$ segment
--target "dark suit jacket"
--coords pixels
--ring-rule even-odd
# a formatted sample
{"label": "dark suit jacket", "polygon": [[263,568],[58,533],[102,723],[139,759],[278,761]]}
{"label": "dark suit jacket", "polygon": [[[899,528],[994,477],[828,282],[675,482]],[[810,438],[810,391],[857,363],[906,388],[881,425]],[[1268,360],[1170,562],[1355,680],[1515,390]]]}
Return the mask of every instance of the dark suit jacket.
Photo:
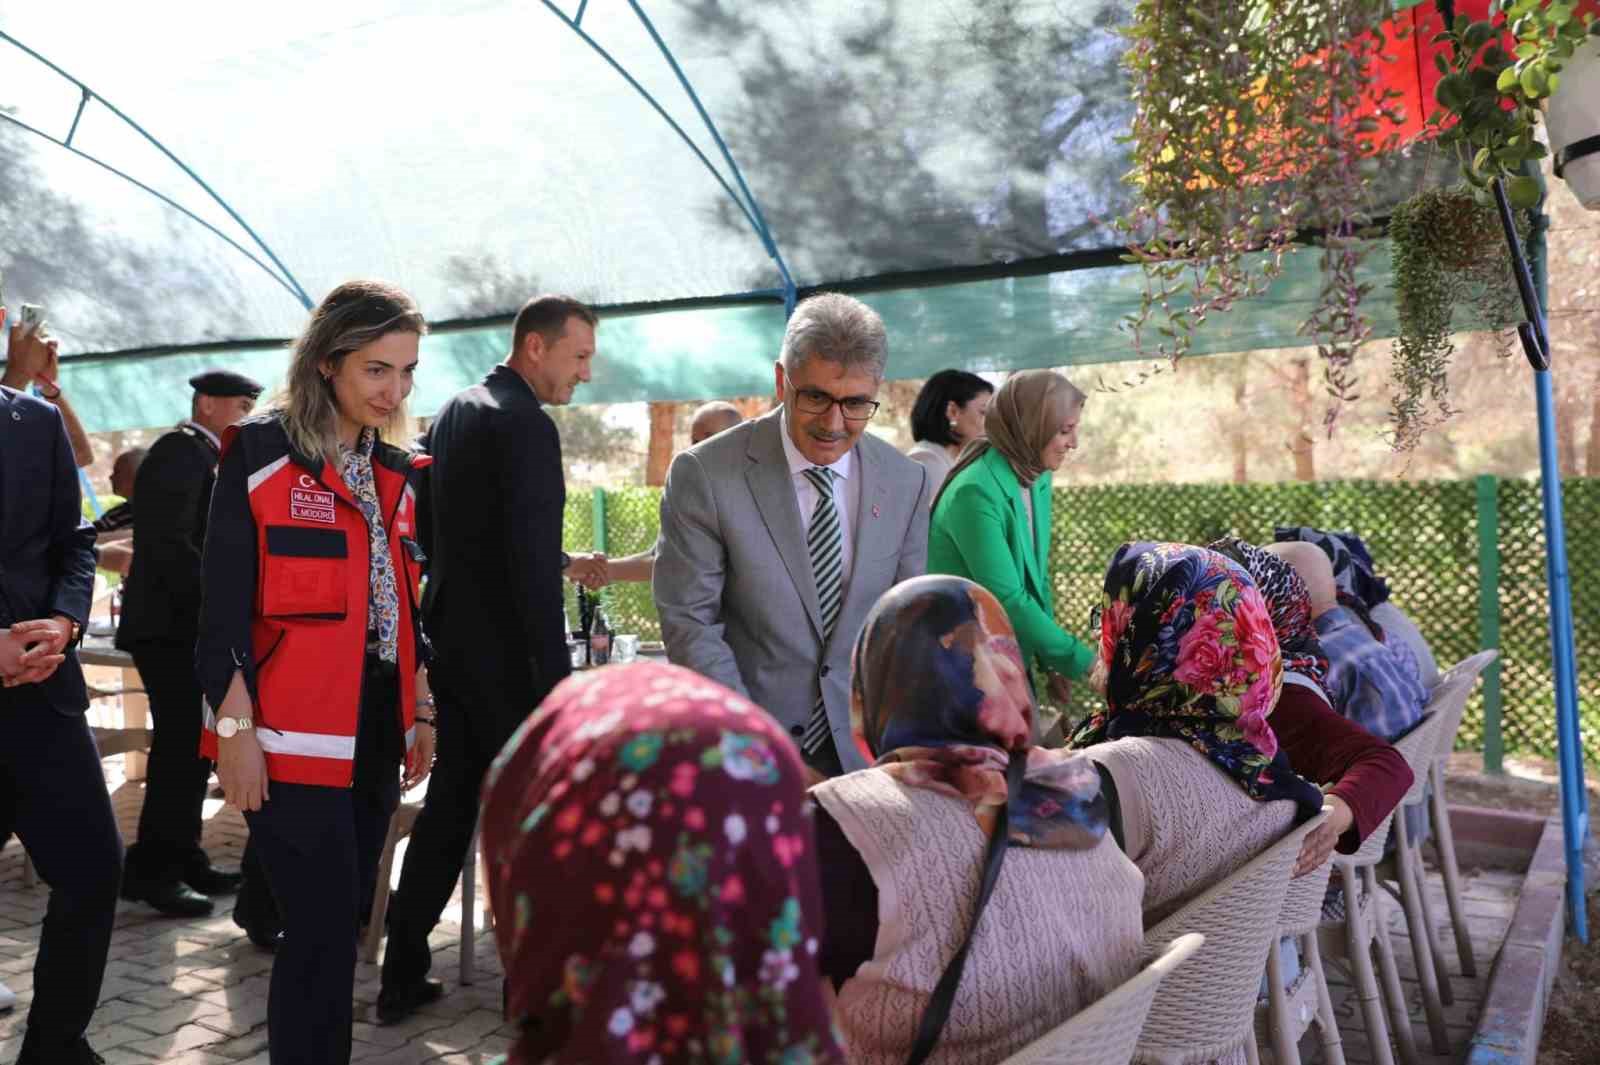
{"label": "dark suit jacket", "polygon": [[[0,625],[61,614],[85,626],[91,606],[95,573],[94,528],[82,518],[77,470],[62,418],[52,405],[0,385]],[[45,682],[7,692],[19,702],[36,698],[62,714],[82,714],[89,702],[76,648],[71,648],[64,663]]]}
{"label": "dark suit jacket", "polygon": [[142,643],[167,643],[193,646],[197,636],[202,584],[201,563],[210,499],[215,483],[219,454],[207,438],[192,426],[182,425],[162,435],[150,448],[138,471],[135,484],[133,558],[123,593],[123,610],[116,641],[118,647],[131,648]]}
{"label": "dark suit jacket", "polygon": [[440,667],[471,671],[485,690],[503,699],[493,712],[513,714],[519,723],[570,670],[564,624],[561,549],[565,488],[558,431],[529,385],[509,366],[496,366],[483,381],[446,401],[421,443],[434,459],[422,499],[421,528],[427,531],[423,546],[431,558],[422,610],[425,627]]}

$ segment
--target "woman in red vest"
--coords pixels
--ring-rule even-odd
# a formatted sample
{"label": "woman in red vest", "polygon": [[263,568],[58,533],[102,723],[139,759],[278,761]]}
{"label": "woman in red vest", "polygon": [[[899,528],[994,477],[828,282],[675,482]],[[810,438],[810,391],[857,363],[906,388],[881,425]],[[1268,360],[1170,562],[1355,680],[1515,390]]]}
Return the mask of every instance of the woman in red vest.
{"label": "woman in red vest", "polygon": [[197,671],[208,701],[202,752],[215,759],[227,799],[243,810],[282,918],[284,937],[274,965],[269,1000],[269,1052],[274,1065],[349,1062],[357,935],[374,888],[378,857],[402,788],[425,778],[435,749],[432,699],[427,695],[417,601],[423,554],[417,540],[417,481],[429,460],[385,442],[402,429],[425,322],[408,294],[380,282],[349,282],[325,297],[294,346],[285,389],[271,410],[226,432],[207,534]]}

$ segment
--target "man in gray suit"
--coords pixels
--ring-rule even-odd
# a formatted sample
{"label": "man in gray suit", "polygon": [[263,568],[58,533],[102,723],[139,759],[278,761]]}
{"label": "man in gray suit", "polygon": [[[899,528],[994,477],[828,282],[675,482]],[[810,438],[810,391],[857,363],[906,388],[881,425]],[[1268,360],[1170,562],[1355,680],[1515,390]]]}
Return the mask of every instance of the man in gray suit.
{"label": "man in gray suit", "polygon": [[869,610],[886,589],[925,572],[930,484],[924,469],[864,430],[876,411],[887,358],[886,334],[880,317],[860,301],[838,294],[822,294],[800,303],[788,324],[775,374],[778,410],[717,435],[675,458],[661,501],[661,535],[653,587],[669,658],[746,695],[791,731],[811,768],[827,777],[868,764],[851,739],[849,672],[852,647]]}

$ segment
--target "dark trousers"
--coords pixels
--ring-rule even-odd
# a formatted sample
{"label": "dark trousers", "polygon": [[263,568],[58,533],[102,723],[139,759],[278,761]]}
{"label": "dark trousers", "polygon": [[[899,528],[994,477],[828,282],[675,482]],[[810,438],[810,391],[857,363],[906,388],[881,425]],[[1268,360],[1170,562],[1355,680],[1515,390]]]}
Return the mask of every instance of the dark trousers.
{"label": "dark trousers", "polygon": [[47,706],[35,687],[0,691],[0,791],[6,792],[13,828],[51,892],[34,965],[33,995],[24,1047],[43,1061],[62,1059],[84,1034],[98,1002],[115,916],[122,858],[121,844],[94,740],[82,715],[65,716]]}
{"label": "dark trousers", "polygon": [[344,1065],[350,1061],[355,966],[360,919],[373,893],[379,856],[400,793],[397,766],[384,784],[370,778],[358,789],[269,782],[269,798],[260,811],[247,813],[253,849],[261,860],[282,920],[284,936],[273,963],[268,1002],[269,1057],[272,1065]]}
{"label": "dark trousers", "polygon": [[140,644],[131,653],[148,695],[154,725],[137,840],[127,853],[127,875],[130,888],[160,885],[183,879],[191,868],[209,861],[200,846],[203,806],[212,764],[198,754],[202,728],[202,693],[194,669],[192,643]]}
{"label": "dark trousers", "polygon": [[534,706],[530,702],[517,708],[506,706],[505,696],[441,663],[429,672],[439,721],[436,757],[423,808],[409,836],[399,888],[391,898],[382,978],[384,987],[400,987],[421,981],[432,967],[427,939],[448,903],[462,869],[476,824],[481,786],[489,764]]}
{"label": "dark trousers", "polygon": [[[370,733],[359,733],[351,788],[268,782],[268,798],[260,810],[245,814],[251,830],[251,861],[259,857],[284,934],[272,970],[267,1009],[270,1065],[347,1065],[350,1059],[357,938],[375,888],[378,862],[400,791],[398,753],[380,754],[383,745],[363,743]],[[362,724],[366,729],[396,714],[397,688],[392,666],[385,671],[370,659],[363,683]]]}

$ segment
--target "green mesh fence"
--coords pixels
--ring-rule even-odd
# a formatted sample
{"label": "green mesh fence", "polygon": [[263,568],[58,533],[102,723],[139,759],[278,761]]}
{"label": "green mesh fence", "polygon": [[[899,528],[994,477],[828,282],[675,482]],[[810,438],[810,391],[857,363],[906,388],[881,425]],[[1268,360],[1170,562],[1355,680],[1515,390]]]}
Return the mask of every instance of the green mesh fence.
{"label": "green mesh fence", "polygon": [[[1395,601],[1417,622],[1443,668],[1479,649],[1481,588],[1478,484],[1474,481],[1405,483],[1345,481],[1259,485],[1124,485],[1057,488],[1053,504],[1052,565],[1058,621],[1083,636],[1111,553],[1124,541],[1146,539],[1204,543],[1230,533],[1254,542],[1270,542],[1275,524],[1300,524],[1357,531],[1366,540],[1390,583]],[[1498,518],[1498,569],[1493,596],[1499,623],[1501,727],[1505,752],[1555,756],[1556,732],[1547,619],[1541,504],[1537,482],[1489,480]],[[1564,483],[1584,747],[1590,758],[1600,757],[1600,619],[1600,540],[1581,531],[1600,527],[1600,479],[1573,479]],[[658,527],[658,490],[639,488],[603,493],[604,548],[614,558],[644,550],[654,542]],[[604,591],[605,608],[618,631],[636,632],[647,641],[661,638],[648,584],[617,584]],[[567,503],[565,544],[570,551],[597,547],[594,496],[581,492]],[[1482,749],[1486,735],[1485,684],[1474,694],[1458,738],[1463,749]],[[1066,714],[1073,720],[1088,712],[1094,695],[1079,684]]]}

